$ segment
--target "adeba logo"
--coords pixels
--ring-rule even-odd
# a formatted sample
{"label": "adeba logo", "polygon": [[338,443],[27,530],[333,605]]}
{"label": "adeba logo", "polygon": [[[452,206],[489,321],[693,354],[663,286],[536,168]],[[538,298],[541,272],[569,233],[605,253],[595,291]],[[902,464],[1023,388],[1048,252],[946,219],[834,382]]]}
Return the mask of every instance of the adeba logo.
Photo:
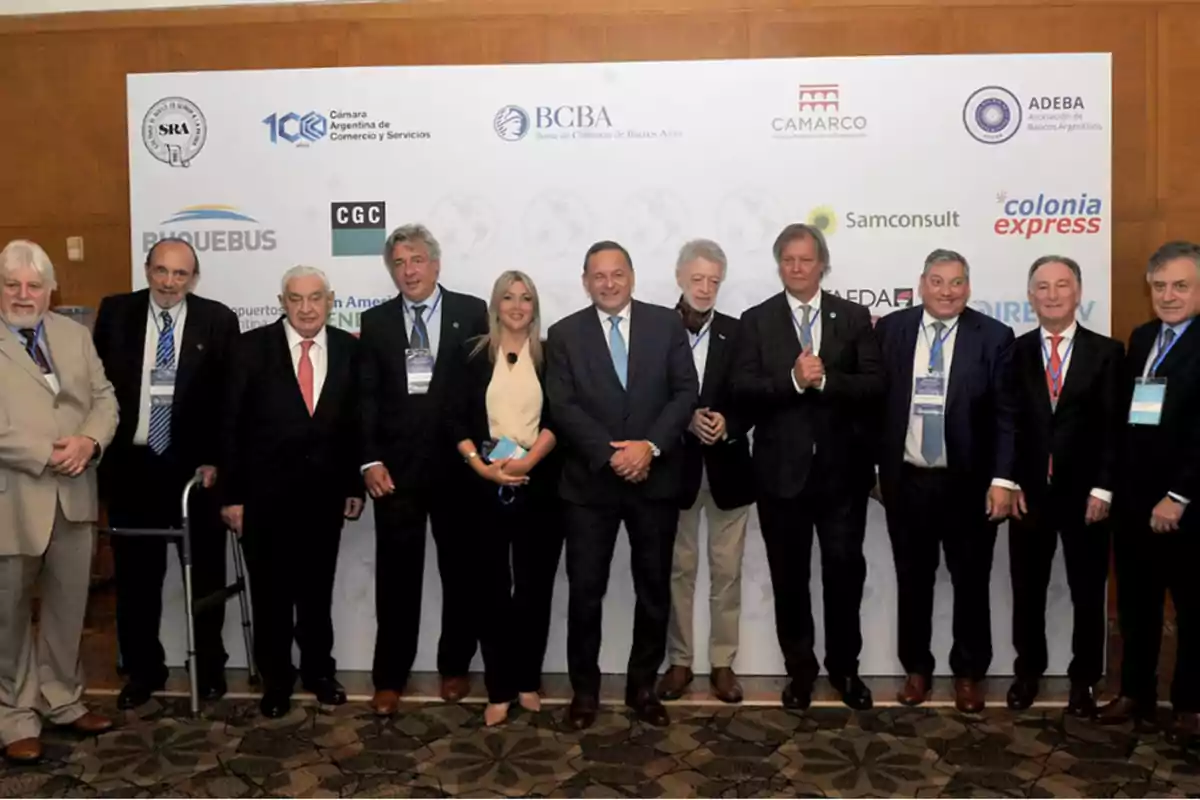
{"label": "adeba logo", "polygon": [[1010,196],[1008,192],[1001,192],[996,195],[996,201],[1000,206],[1000,212],[993,226],[996,235],[1021,236],[1028,239],[1041,235],[1055,234],[1062,235],[1093,235],[1101,232],[1103,225],[1103,202],[1101,198],[1084,193],[1068,196],[1062,196],[1044,193]]}

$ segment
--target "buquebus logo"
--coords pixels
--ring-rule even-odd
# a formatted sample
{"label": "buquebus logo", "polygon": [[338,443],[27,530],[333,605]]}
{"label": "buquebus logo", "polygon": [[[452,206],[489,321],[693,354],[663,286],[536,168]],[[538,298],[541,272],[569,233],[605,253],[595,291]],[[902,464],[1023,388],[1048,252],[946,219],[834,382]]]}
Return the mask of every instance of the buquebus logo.
{"label": "buquebus logo", "polygon": [[178,238],[189,242],[197,252],[225,252],[270,251],[277,248],[277,231],[262,226],[255,218],[241,212],[233,205],[203,204],[185,207],[160,223],[159,230],[143,231],[141,235],[143,252],[147,253],[161,238]]}
{"label": "buquebus logo", "polygon": [[996,201],[1001,207],[993,227],[995,235],[1022,236],[1027,239],[1042,235],[1093,235],[1101,232],[1103,224],[1103,200],[1085,193],[1071,196],[1060,196],[1042,193],[1031,195],[1010,196],[1007,191],[996,194]]}

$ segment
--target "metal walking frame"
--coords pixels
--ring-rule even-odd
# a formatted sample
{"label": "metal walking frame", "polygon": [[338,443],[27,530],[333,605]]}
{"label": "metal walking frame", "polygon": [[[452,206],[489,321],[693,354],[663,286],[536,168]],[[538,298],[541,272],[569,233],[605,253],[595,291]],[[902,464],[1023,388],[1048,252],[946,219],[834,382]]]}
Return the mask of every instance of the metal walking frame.
{"label": "metal walking frame", "polygon": [[232,552],[235,576],[235,582],[205,597],[193,599],[191,527],[189,517],[189,502],[192,491],[197,487],[203,488],[201,475],[197,472],[183,488],[181,503],[181,527],[152,529],[110,528],[106,531],[112,536],[134,536],[168,538],[174,540],[180,561],[184,586],[187,647],[187,663],[190,687],[190,706],[192,717],[199,714],[198,670],[195,640],[195,615],[224,603],[234,595],[238,595],[250,683],[257,685],[259,678],[254,658],[252,618],[245,576],[244,559],[240,539],[234,532],[228,530],[233,542]]}

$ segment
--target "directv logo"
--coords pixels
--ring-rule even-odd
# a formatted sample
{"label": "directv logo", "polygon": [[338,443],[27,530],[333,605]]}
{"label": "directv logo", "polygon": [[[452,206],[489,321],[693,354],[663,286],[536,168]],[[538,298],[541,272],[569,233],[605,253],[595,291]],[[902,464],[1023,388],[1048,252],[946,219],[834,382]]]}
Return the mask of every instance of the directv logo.
{"label": "directv logo", "polygon": [[377,256],[381,254],[386,235],[386,216],[385,203],[380,201],[331,202],[332,255],[336,257],[343,256]]}

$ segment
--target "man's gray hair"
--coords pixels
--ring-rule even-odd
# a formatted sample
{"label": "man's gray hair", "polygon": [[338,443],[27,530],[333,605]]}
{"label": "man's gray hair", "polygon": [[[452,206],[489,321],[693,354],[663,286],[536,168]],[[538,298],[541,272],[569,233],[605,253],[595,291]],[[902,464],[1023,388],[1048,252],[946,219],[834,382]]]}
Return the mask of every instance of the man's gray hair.
{"label": "man's gray hair", "polygon": [[942,248],[939,248],[932,251],[925,259],[922,273],[922,277],[926,276],[932,267],[938,264],[947,263],[960,263],[963,268],[965,278],[969,281],[970,273],[970,269],[969,264],[965,257],[956,251]]}
{"label": "man's gray hair", "polygon": [[1148,277],[1159,270],[1169,262],[1181,258],[1190,259],[1200,270],[1200,245],[1186,240],[1178,240],[1165,243],[1156,250],[1148,262],[1147,273]]}
{"label": "man's gray hair", "polygon": [[817,251],[817,257],[822,266],[822,276],[828,275],[831,269],[829,249],[823,233],[815,226],[803,223],[793,223],[786,226],[776,238],[772,250],[777,266],[781,264],[783,252],[791,242],[800,239],[811,238],[815,243]]}
{"label": "man's gray hair", "polygon": [[1028,278],[1028,282],[1032,283],[1035,274],[1040,267],[1052,263],[1060,263],[1067,267],[1075,277],[1079,285],[1082,286],[1082,274],[1080,266],[1075,260],[1069,257],[1056,255],[1044,255],[1035,260],[1029,269]]}
{"label": "man's gray hair", "polygon": [[49,289],[53,291],[57,286],[54,267],[49,257],[42,247],[31,241],[25,240],[12,240],[0,252],[0,274],[7,274],[12,270],[23,267],[31,267],[42,279]]}
{"label": "man's gray hair", "polygon": [[325,273],[321,270],[315,267],[303,265],[297,265],[287,270],[282,277],[281,282],[281,295],[286,295],[288,291],[288,285],[292,279],[315,276],[320,278],[327,293],[331,291],[331,285]]}
{"label": "man's gray hair", "polygon": [[725,276],[727,268],[727,257],[721,246],[714,241],[706,239],[695,239],[685,243],[681,248],[677,259],[676,268],[677,273],[694,260],[702,258],[719,266],[722,280]]}
{"label": "man's gray hair", "polygon": [[382,254],[385,264],[390,271],[393,266],[393,250],[397,244],[408,242],[419,242],[424,244],[432,261],[440,261],[441,252],[439,243],[425,226],[419,223],[413,223],[400,226],[394,230],[386,239]]}

